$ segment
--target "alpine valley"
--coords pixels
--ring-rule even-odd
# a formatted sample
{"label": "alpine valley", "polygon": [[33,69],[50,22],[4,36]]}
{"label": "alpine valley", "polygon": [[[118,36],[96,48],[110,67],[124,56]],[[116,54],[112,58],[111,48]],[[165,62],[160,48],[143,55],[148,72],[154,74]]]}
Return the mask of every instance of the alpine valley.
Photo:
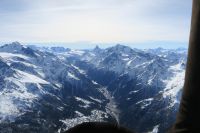
{"label": "alpine valley", "polygon": [[164,133],[171,127],[175,120],[178,109],[180,99],[184,81],[186,58],[187,60],[187,49],[173,49],[169,50],[160,48],[154,49],[133,49],[129,47],[118,44],[112,47],[102,49],[97,46],[91,50],[74,50],[62,47],[42,47],[25,45],[24,46],[17,42],[0,46],[0,133],[58,133],[63,132],[72,127],[83,122],[108,122],[118,124],[140,133]]}

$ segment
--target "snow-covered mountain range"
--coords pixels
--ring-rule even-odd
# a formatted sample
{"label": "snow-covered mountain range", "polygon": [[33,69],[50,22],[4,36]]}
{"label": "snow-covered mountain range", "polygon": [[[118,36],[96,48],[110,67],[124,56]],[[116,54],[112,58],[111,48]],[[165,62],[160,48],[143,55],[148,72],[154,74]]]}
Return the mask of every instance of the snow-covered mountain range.
{"label": "snow-covered mountain range", "polygon": [[187,56],[187,49],[168,50],[160,48],[156,49],[148,49],[144,50],[134,49],[119,44],[110,48],[102,49],[97,46],[92,50],[73,50],[61,47],[50,47],[24,46],[17,42],[12,43],[4,45],[0,47],[0,132],[10,133],[15,132],[23,133],[32,131],[33,133],[44,132],[62,132],[80,123],[88,121],[95,121],[116,123],[141,133],[152,132],[163,133],[169,129],[174,122],[178,108],[182,89],[184,81],[185,67]]}

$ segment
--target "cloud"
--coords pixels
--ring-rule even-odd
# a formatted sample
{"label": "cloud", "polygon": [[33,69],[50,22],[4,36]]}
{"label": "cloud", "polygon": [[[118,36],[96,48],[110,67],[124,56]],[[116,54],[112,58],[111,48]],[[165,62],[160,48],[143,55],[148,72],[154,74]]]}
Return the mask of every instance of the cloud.
{"label": "cloud", "polygon": [[36,0],[32,1],[20,0],[0,0],[0,15],[1,19],[0,24],[0,41],[6,41],[17,40],[25,42],[45,42],[49,41],[56,42],[74,42],[79,41],[102,42],[108,43],[123,42],[129,42],[156,41],[188,41],[190,21],[191,11],[191,1],[189,0],[148,0],[74,0]]}

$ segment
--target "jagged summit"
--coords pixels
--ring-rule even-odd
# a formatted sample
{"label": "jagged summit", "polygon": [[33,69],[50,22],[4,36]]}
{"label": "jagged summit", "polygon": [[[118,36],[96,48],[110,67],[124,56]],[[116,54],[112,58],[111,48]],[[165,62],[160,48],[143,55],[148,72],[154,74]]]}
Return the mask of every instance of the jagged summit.
{"label": "jagged summit", "polygon": [[36,56],[36,50],[31,49],[33,48],[27,47],[23,45],[18,42],[13,42],[9,44],[6,44],[0,47],[0,52],[4,52],[11,53],[16,54],[14,53],[20,54],[24,54],[30,56]]}
{"label": "jagged summit", "polygon": [[100,48],[97,44],[94,49],[100,49]]}
{"label": "jagged summit", "polygon": [[93,50],[93,51],[97,53],[101,51],[102,50],[97,44]]}
{"label": "jagged summit", "polygon": [[13,42],[9,44],[6,44],[0,47],[0,50],[3,51],[10,51],[13,50],[11,51],[15,50],[18,51],[16,50],[21,50],[22,48],[26,48],[18,42],[16,41],[17,42]]}

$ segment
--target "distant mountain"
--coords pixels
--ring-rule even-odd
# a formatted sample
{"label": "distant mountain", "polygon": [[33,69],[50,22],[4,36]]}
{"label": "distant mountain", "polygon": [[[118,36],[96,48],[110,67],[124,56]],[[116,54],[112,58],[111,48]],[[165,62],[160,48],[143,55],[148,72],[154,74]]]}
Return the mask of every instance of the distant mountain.
{"label": "distant mountain", "polygon": [[73,50],[60,47],[54,47],[48,48],[32,46],[24,46],[17,42],[0,46],[0,132],[42,132],[62,132],[73,126],[85,121],[105,121],[119,124],[139,132],[150,132],[158,130],[158,133],[162,133],[171,127],[175,119],[179,104],[184,79],[185,67],[187,56],[187,50],[183,49],[167,50],[162,48],[145,50],[134,49],[119,44],[115,46],[106,49],[102,49],[97,46],[92,50]]}

